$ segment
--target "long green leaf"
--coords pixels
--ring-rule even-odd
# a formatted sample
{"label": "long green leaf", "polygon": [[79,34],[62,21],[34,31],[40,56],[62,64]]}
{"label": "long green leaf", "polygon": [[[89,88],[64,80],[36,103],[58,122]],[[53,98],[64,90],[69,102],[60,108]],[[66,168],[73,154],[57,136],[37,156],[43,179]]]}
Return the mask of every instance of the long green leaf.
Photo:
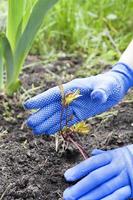
{"label": "long green leaf", "polygon": [[7,80],[7,84],[9,84],[12,80],[14,72],[14,63],[12,51],[8,38],[6,37],[5,33],[1,33],[0,36],[0,42],[3,56],[5,65],[6,67]]}
{"label": "long green leaf", "polygon": [[8,40],[9,40],[13,51],[14,51],[16,43],[16,35],[18,31],[19,30],[17,30],[20,23],[24,14],[25,10],[25,5],[27,0],[8,0],[8,15],[7,30],[7,34]]}
{"label": "long green leaf", "polygon": [[19,41],[18,41],[14,56],[15,72],[15,78],[16,80],[19,74],[24,61],[30,49],[34,39],[43,21],[44,17],[47,12],[58,0],[38,0],[33,8],[33,9],[26,27]]}
{"label": "long green leaf", "polygon": [[22,19],[21,20],[18,26],[17,31],[15,37],[16,44],[15,44],[16,46],[26,26],[30,16],[32,9],[33,8],[35,3],[36,3],[37,0],[29,0],[27,1],[26,1],[24,6],[25,6]]}
{"label": "long green leaf", "polygon": [[34,6],[37,1],[38,0],[28,0],[27,2],[26,0],[25,8],[25,12],[23,18],[22,29],[24,30],[26,26],[30,16],[32,10]]}

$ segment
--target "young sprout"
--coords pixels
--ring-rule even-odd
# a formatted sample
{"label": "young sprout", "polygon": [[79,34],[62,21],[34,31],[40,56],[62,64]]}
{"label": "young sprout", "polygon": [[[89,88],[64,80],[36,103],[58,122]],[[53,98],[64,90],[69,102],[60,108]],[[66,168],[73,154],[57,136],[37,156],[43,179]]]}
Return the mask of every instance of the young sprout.
{"label": "young sprout", "polygon": [[[86,152],[82,146],[75,140],[74,134],[76,133],[83,134],[87,134],[89,132],[89,128],[85,123],[84,121],[80,122],[79,123],[74,125],[71,127],[68,126],[68,122],[70,122],[73,118],[75,116],[68,116],[68,111],[67,113],[70,104],[74,101],[81,96],[83,96],[80,94],[80,90],[78,88],[76,91],[65,94],[64,90],[63,85],[60,85],[59,87],[61,94],[62,100],[61,98],[62,103],[62,107],[60,119],[60,133],[64,140],[73,144],[79,151],[83,157],[85,159],[89,158],[88,157]],[[62,127],[62,118],[64,111],[65,109],[66,111],[66,122],[65,127]]]}
{"label": "young sprout", "polygon": [[74,100],[81,96],[83,95],[80,95],[80,90],[77,89],[75,92],[70,92],[66,94],[65,95],[63,85],[59,85],[59,88],[61,93],[62,101],[62,105],[65,107],[69,106]]}
{"label": "young sprout", "polygon": [[81,134],[85,135],[83,134],[88,134],[88,132],[90,129],[90,128],[86,123],[82,121],[83,122],[80,122],[75,125],[74,125],[69,129],[73,130],[71,131],[77,133]]}
{"label": "young sprout", "polygon": [[80,95],[80,91],[78,90],[77,90],[73,93],[71,92],[65,95],[64,104],[64,106],[68,106],[76,99],[81,96],[83,95]]}

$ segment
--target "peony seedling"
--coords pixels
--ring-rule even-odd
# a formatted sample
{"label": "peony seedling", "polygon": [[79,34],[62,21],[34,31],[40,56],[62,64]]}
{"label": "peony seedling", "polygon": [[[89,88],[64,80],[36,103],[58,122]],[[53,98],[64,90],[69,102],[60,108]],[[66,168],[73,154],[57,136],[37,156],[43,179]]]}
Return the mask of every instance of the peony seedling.
{"label": "peony seedling", "polygon": [[[60,119],[60,134],[63,138],[64,140],[73,144],[79,151],[85,160],[86,159],[88,158],[87,154],[85,150],[82,146],[82,145],[77,142],[74,135],[77,133],[80,134],[85,135],[83,134],[88,134],[88,133],[90,129],[87,124],[83,121],[80,122],[70,127],[68,126],[68,122],[72,120],[74,116],[68,116],[67,112],[69,108],[69,106],[72,102],[76,100],[81,96],[80,91],[78,88],[76,91],[72,92],[71,91],[66,94],[65,94],[63,86],[64,85],[60,85],[59,87],[61,94],[62,100],[61,98],[62,103],[62,107]],[[66,112],[66,122],[65,127],[62,127],[62,117],[65,110]]]}

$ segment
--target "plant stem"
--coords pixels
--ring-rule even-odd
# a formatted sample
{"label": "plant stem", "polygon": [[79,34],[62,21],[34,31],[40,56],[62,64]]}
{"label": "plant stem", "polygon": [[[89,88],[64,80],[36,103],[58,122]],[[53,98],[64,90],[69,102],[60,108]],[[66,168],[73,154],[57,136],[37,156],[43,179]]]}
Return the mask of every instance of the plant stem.
{"label": "plant stem", "polygon": [[64,109],[63,105],[61,109],[60,120],[60,131],[62,134],[62,120]]}
{"label": "plant stem", "polygon": [[69,134],[68,141],[69,141],[75,145],[75,146],[79,151],[85,160],[88,158],[87,154],[81,145],[79,145],[76,141],[75,142],[73,138],[72,140],[72,138]]}
{"label": "plant stem", "polygon": [[68,117],[68,106],[66,106],[66,128],[68,128],[68,120],[69,122]]}

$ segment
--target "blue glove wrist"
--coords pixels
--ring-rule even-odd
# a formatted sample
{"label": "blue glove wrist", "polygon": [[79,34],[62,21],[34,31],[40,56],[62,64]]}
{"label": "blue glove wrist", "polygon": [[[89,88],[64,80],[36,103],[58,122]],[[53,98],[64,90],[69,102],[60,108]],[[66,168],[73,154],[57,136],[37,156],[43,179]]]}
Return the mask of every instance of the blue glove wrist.
{"label": "blue glove wrist", "polygon": [[124,84],[124,88],[125,92],[127,92],[129,88],[133,86],[133,68],[124,63],[120,63],[122,62],[118,63],[115,65],[114,66],[111,71],[114,72],[115,72],[119,73],[120,76],[118,77],[121,77],[121,82],[123,79]]}

